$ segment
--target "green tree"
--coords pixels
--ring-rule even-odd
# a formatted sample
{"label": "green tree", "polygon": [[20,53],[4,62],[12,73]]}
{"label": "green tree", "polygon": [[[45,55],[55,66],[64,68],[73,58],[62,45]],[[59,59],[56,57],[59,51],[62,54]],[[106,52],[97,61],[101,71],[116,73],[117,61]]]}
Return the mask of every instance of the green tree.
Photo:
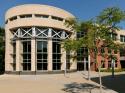
{"label": "green tree", "polygon": [[[100,55],[105,56],[104,53],[103,53],[99,51],[105,48],[107,48],[112,50],[116,50],[118,51],[121,44],[118,42],[114,42],[112,34],[113,35],[115,33],[119,30],[118,23],[119,23],[125,19],[125,12],[116,7],[110,7],[112,8],[107,8],[103,10],[100,14],[100,15],[93,19],[88,21],[82,22],[80,22],[76,19],[71,19],[70,17],[69,21],[66,21],[66,25],[71,28],[78,32],[81,31],[87,31],[87,34],[84,36],[80,38],[75,39],[69,38],[69,39],[64,41],[63,43],[65,50],[72,51],[76,51],[81,47],[87,47],[89,51],[89,56],[92,53],[94,53],[94,56],[95,62],[97,66],[99,74],[100,88],[100,93],[102,93],[102,83],[100,71],[102,63],[100,65],[97,59],[98,54],[102,54]],[[110,54],[113,56],[114,56],[115,55]],[[115,57],[111,57],[113,58]]]}
{"label": "green tree", "polygon": [[4,29],[0,27],[0,74],[3,74],[5,69],[4,65],[5,67],[5,62],[4,64],[5,60],[4,62],[5,56],[5,39],[4,41],[5,37],[5,30]]}

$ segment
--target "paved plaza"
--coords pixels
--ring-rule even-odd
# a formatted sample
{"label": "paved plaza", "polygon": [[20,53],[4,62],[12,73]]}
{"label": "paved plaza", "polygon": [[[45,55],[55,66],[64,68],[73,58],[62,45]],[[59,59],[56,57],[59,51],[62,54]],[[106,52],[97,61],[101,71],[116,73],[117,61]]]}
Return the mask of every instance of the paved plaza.
{"label": "paved plaza", "polygon": [[[0,77],[0,93],[99,93],[99,89],[98,84],[92,81],[89,81],[85,78],[87,78],[87,72],[77,72],[73,73],[68,73],[65,77],[64,74],[52,74],[34,75],[2,75]],[[105,87],[103,90],[104,93],[119,93]],[[92,72],[91,75],[92,75],[96,78],[97,73],[96,72]]]}

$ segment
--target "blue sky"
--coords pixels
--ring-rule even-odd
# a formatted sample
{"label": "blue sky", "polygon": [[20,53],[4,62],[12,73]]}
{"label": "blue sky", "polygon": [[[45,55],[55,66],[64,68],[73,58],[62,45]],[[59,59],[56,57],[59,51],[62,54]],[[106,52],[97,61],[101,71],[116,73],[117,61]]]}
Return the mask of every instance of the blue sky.
{"label": "blue sky", "polygon": [[[4,27],[4,16],[6,11],[10,8],[18,5],[25,4],[44,4],[53,6],[58,7],[64,9],[68,11],[74,15],[81,20],[87,20],[96,16],[104,9],[108,7],[116,6],[122,9],[123,10],[125,10],[125,0],[1,0],[0,3],[0,26]],[[125,22],[120,24],[121,26],[121,27],[125,28]]]}

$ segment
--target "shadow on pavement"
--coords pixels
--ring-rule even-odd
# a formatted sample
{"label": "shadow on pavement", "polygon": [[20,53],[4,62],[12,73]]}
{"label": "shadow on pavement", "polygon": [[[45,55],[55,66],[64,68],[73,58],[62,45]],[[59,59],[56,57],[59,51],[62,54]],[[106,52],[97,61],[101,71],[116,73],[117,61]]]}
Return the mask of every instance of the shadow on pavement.
{"label": "shadow on pavement", "polygon": [[64,91],[68,93],[82,93],[80,92],[84,93],[82,92],[89,93],[93,93],[91,91],[94,89],[99,89],[99,87],[95,85],[86,83],[80,83],[72,82],[74,83],[66,84],[65,83],[65,88],[61,89]]}
{"label": "shadow on pavement", "polygon": [[[118,92],[119,93],[125,93],[125,75],[123,74],[119,74],[121,75],[115,75],[114,79],[111,75],[109,76],[103,76],[102,78],[102,82],[103,86],[104,86],[108,88]],[[95,82],[99,83],[99,78],[97,77],[95,78],[90,79]]]}

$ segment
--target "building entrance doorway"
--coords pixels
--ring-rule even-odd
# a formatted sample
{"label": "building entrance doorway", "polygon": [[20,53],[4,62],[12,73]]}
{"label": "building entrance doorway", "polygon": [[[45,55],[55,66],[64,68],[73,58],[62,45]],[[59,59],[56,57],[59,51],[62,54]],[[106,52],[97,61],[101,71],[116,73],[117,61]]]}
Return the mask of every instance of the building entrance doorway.
{"label": "building entrance doorway", "polygon": [[84,71],[88,70],[88,58],[86,57],[82,58],[85,60],[81,61],[78,61],[77,64],[77,70],[79,71],[83,71],[84,69]]}
{"label": "building entrance doorway", "polygon": [[88,70],[88,63],[86,63],[86,65],[82,62],[80,63],[79,61],[77,64],[77,70],[80,71],[84,71]]}

